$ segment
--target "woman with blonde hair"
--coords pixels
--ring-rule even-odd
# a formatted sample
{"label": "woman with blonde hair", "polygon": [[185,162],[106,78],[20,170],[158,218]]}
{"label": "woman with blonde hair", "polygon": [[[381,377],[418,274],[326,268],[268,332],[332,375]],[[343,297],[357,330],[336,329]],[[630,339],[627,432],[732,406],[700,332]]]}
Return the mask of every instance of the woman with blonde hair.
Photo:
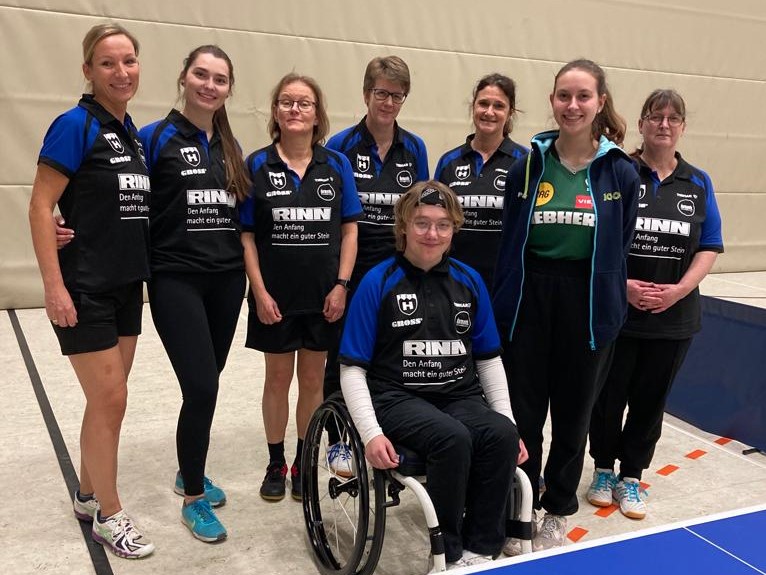
{"label": "woman with blonde hair", "polygon": [[[138,40],[124,28],[116,24],[100,24],[90,29],[83,41],[83,72],[92,92],[84,95],[76,107],[59,116],[48,130],[39,157],[30,203],[29,216],[33,243],[45,291],[45,308],[64,355],[68,356],[86,398],[80,439],[81,459],[80,487],[74,495],[74,513],[80,520],[92,522],[92,537],[120,557],[137,558],[152,554],[154,547],[123,509],[117,490],[118,444],[127,401],[127,381],[141,328],[143,300],[142,282],[149,276],[148,250],[149,182],[143,149],[126,107],[139,86]],[[52,215],[55,205],[76,235],[57,252],[56,228]]]}

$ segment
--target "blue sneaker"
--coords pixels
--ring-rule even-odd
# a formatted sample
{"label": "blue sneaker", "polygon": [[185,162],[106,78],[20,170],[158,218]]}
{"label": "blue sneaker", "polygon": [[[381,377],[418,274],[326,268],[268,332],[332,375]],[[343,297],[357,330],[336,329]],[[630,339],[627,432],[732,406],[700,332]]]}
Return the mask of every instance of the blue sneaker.
{"label": "blue sneaker", "polygon": [[213,542],[225,540],[227,536],[226,530],[218,519],[210,504],[205,498],[195,499],[192,503],[182,505],[181,515],[182,521],[190,530],[195,538],[205,542]]}
{"label": "blue sneaker", "polygon": [[[209,503],[211,507],[216,508],[225,505],[227,499],[224,491],[213,483],[206,475],[203,479],[204,492],[205,498]],[[179,470],[176,476],[174,488],[175,493],[182,496],[185,495],[184,482]]]}

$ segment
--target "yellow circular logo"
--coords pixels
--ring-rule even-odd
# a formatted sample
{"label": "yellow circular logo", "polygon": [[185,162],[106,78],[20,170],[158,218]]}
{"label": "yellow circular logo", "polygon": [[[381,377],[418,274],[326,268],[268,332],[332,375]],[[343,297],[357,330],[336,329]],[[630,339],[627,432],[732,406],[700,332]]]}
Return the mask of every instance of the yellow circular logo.
{"label": "yellow circular logo", "polygon": [[554,189],[551,183],[545,182],[541,182],[538,188],[538,192],[536,200],[536,206],[542,206],[546,204],[553,198],[554,194]]}

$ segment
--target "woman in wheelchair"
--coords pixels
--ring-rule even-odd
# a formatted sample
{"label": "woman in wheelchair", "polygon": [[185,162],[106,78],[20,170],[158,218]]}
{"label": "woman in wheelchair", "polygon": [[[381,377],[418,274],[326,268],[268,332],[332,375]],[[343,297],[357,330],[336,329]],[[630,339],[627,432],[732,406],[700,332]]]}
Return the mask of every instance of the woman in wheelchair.
{"label": "woman in wheelchair", "polygon": [[344,398],[364,444],[366,459],[377,469],[393,469],[400,464],[394,445],[401,445],[419,454],[426,462],[427,491],[432,500],[443,534],[448,568],[485,563],[500,553],[505,539],[506,504],[516,464],[526,460],[526,451],[517,433],[500,356],[501,348],[487,289],[475,270],[447,256],[452,238],[464,220],[456,194],[440,182],[430,181],[415,184],[395,205],[395,231],[397,254],[373,268],[362,280],[348,313],[340,349],[341,381]]}

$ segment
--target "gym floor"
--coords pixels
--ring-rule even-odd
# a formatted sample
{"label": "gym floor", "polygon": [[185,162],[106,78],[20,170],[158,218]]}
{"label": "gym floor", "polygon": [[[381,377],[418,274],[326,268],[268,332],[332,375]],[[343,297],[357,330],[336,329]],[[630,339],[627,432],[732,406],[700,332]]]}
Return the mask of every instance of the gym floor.
{"label": "gym floor", "polygon": [[[289,498],[273,504],[262,500],[257,493],[268,461],[259,403],[263,381],[263,355],[243,347],[246,312],[244,305],[237,333],[222,380],[208,463],[208,474],[227,491],[228,503],[217,513],[229,532],[229,539],[216,545],[198,542],[180,522],[181,498],[171,491],[177,467],[174,434],[181,399],[178,386],[145,305],[144,327],[129,384],[129,404],[121,435],[119,484],[122,502],[158,548],[152,557],[136,561],[118,559],[91,542],[71,512],[71,493],[79,467],[79,431],[84,399],[68,361],[61,356],[43,308],[3,312],[0,321],[0,356],[3,366],[2,387],[10,402],[0,420],[3,462],[0,479],[8,497],[0,512],[0,560],[9,574],[22,575],[35,573],[116,575],[235,574],[306,574],[317,573],[305,535],[301,505]],[[758,453],[742,455],[747,446],[706,433],[668,415],[652,466],[643,476],[649,493],[649,513],[643,521],[628,520],[612,507],[600,511],[585,502],[584,495],[592,473],[592,463],[587,459],[581,483],[581,508],[568,522],[570,545],[606,537],[766,503],[766,457]],[[385,544],[377,572],[384,575],[421,575],[427,571],[428,541],[421,512],[413,495],[404,492],[401,507],[389,510]],[[702,293],[766,309],[766,274],[715,274],[703,282]],[[286,442],[288,460],[294,456],[295,431],[291,423]]]}

